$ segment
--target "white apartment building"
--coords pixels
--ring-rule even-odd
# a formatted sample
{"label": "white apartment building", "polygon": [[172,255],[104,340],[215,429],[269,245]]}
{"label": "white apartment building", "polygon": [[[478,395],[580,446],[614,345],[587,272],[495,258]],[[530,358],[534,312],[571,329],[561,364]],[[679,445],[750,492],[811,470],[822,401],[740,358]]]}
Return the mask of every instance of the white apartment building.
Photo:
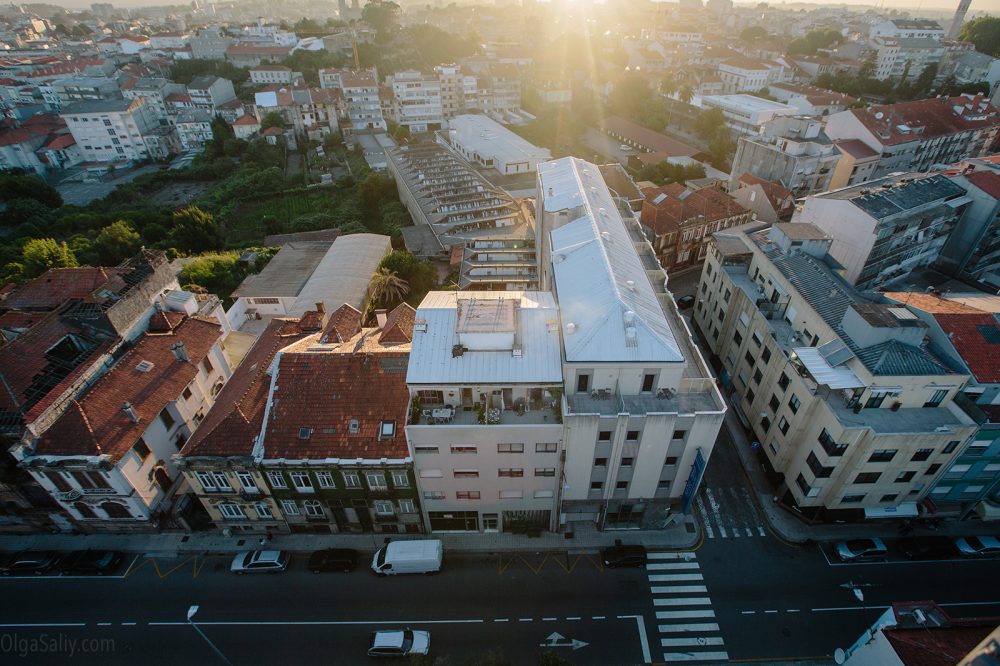
{"label": "white apartment building", "polygon": [[601,529],[655,529],[664,527],[678,508],[686,511],[697,490],[724,417],[726,406],[666,287],[666,277],[627,202],[614,198],[596,165],[570,157],[539,164],[537,206],[542,289],[552,289],[559,308],[558,326],[562,337],[561,357],[563,381],[562,413],[565,456],[560,507],[568,530],[574,522],[594,523]]}
{"label": "white apartment building", "polygon": [[925,19],[891,19],[880,21],[873,25],[869,32],[869,36],[873,38],[880,37],[897,38],[929,38],[941,41],[944,37],[944,30],[936,21]]}
{"label": "white apartment building", "polygon": [[174,83],[164,78],[142,78],[137,80],[134,79],[121,86],[121,94],[126,99],[145,98],[159,121],[165,122],[168,116],[168,111],[165,99],[172,94],[183,94],[187,91],[183,84]]}
{"label": "white apartment building", "polygon": [[447,136],[447,143],[467,160],[482,167],[493,168],[503,175],[534,172],[539,163],[551,160],[551,152],[547,149],[538,147],[486,116],[465,114],[452,118],[449,122],[449,129],[443,130],[441,134]]}
{"label": "white apartment building", "polygon": [[251,83],[256,85],[275,84],[290,84],[292,81],[292,70],[286,66],[269,64],[265,65],[262,64],[249,70]]}
{"label": "white apartment building", "polygon": [[844,269],[843,277],[849,282],[864,290],[875,288],[903,278],[915,269],[928,266],[935,262],[970,200],[963,188],[942,175],[902,174],[807,197],[803,206],[796,214],[792,221],[810,223],[823,230],[832,240],[830,255],[838,261]]}
{"label": "white apartment building", "polygon": [[723,112],[726,126],[735,131],[744,134],[755,134],[759,132],[762,125],[773,118],[784,115],[795,115],[799,113],[798,109],[792,106],[747,94],[733,94],[729,95],[710,95],[701,97],[701,105],[703,109],[718,108]]}
{"label": "white apartment building", "polygon": [[343,113],[340,124],[342,130],[355,132],[368,130],[384,131],[388,128],[382,113],[377,75],[376,70],[356,70],[320,69],[319,74],[321,88],[338,89],[342,91]]}
{"label": "white apartment building", "polygon": [[879,295],[859,293],[839,276],[828,235],[812,224],[786,223],[771,226],[730,230],[714,236],[701,278],[694,318],[722,367],[721,379],[741,419],[760,444],[760,462],[785,478],[777,495],[809,516],[856,517],[915,516],[920,502],[978,426],[953,400],[971,376],[955,370],[923,343],[927,328],[914,314]]}
{"label": "white apartment building", "polygon": [[406,127],[412,132],[417,133],[440,129],[445,122],[441,94],[441,83],[436,74],[423,74],[417,71],[401,71],[387,78],[387,84],[392,91],[393,98],[391,107],[395,122]]}
{"label": "white apartment building", "polygon": [[159,126],[155,111],[145,98],[141,97],[131,100],[98,100],[79,102],[68,107],[60,114],[76,141],[85,161],[98,162],[114,162],[137,161],[160,156],[147,145],[146,136],[155,136],[154,132]]}
{"label": "white apartment building", "polygon": [[187,86],[187,92],[194,106],[214,113],[220,106],[237,98],[232,82],[227,79],[210,75],[205,75],[194,78]]}
{"label": "white apartment building", "polygon": [[175,125],[178,137],[182,148],[186,150],[201,150],[213,136],[211,127],[212,117],[208,112],[201,109],[195,109],[182,112],[175,117]]}
{"label": "white apartment building", "polygon": [[779,116],[764,124],[759,135],[746,135],[739,138],[729,181],[729,191],[734,192],[739,186],[740,177],[748,173],[765,180],[779,182],[787,189],[799,196],[813,192],[824,191],[828,188],[841,154],[823,132],[821,119],[797,116]]}
{"label": "white apartment building", "polygon": [[526,529],[555,531],[558,525],[563,427],[560,417],[562,380],[558,315],[552,295],[544,292],[461,292],[430,292],[417,309],[407,379],[418,420],[406,427],[427,522],[432,531],[508,531]]}
{"label": "white apartment building", "polygon": [[767,87],[770,77],[770,68],[765,64],[757,60],[743,57],[725,59],[718,65],[718,74],[723,83],[723,90],[725,94],[745,92],[756,92]]}

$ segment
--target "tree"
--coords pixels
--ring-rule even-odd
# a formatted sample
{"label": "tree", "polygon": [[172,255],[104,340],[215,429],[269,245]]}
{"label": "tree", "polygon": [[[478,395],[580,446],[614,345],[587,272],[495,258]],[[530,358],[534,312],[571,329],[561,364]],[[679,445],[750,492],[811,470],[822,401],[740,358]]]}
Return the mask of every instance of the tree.
{"label": "tree", "polygon": [[77,259],[65,241],[60,243],[51,238],[40,238],[29,240],[24,246],[22,252],[22,260],[24,276],[30,278],[36,277],[51,268],[74,267],[78,265]]}
{"label": "tree", "polygon": [[768,34],[766,29],[760,26],[752,26],[744,29],[740,34],[740,40],[747,43],[755,43],[763,39],[767,38]]}
{"label": "tree", "polygon": [[300,36],[304,34],[320,34],[323,32],[323,28],[314,20],[309,18],[303,17],[293,25],[294,32]]}
{"label": "tree", "polygon": [[700,113],[695,121],[695,128],[698,134],[703,138],[707,140],[712,140],[725,126],[725,117],[722,111],[717,108],[710,108]]}
{"label": "tree", "polygon": [[322,49],[312,51],[301,49],[296,51],[284,59],[281,64],[297,72],[302,72],[307,83],[312,86],[319,86],[318,70],[328,68],[342,68],[348,60],[343,54]]}
{"label": "tree", "polygon": [[272,127],[284,128],[284,119],[280,113],[273,111],[267,113],[261,122],[261,129],[262,131]]}
{"label": "tree", "polygon": [[931,62],[923,69],[914,83],[913,87],[918,96],[923,96],[929,93],[938,74],[939,66],[938,62]]}
{"label": "tree", "polygon": [[395,305],[402,301],[410,291],[409,285],[394,272],[381,266],[372,276],[369,287],[370,303],[384,306]]}
{"label": "tree", "polygon": [[221,243],[218,229],[212,215],[194,206],[174,212],[172,219],[174,227],[171,233],[171,238],[175,247],[183,251],[194,253],[218,249]]}
{"label": "tree", "polygon": [[678,93],[678,97],[680,101],[686,104],[689,104],[693,98],[694,94],[694,89],[690,84],[686,83],[679,88]]}
{"label": "tree", "polygon": [[62,197],[56,189],[38,177],[3,172],[0,176],[0,201],[10,201],[14,199],[31,199],[39,202],[49,208],[57,208],[63,205]]}
{"label": "tree", "polygon": [[659,85],[660,92],[666,95],[671,95],[678,90],[680,84],[673,74],[667,73],[662,78]]}
{"label": "tree", "polygon": [[963,25],[959,35],[959,41],[973,42],[977,51],[995,57],[1000,57],[1000,18],[989,16],[974,19]]}
{"label": "tree", "polygon": [[400,8],[398,4],[389,0],[369,0],[362,11],[362,20],[376,30],[381,41],[387,41],[398,28],[399,22]]}
{"label": "tree", "polygon": [[611,100],[612,113],[634,119],[637,119],[642,111],[647,107],[653,97],[647,79],[639,75],[626,75],[615,84]]}
{"label": "tree", "polygon": [[116,265],[126,258],[133,255],[141,245],[141,237],[127,221],[119,220],[100,230],[94,242],[102,265]]}

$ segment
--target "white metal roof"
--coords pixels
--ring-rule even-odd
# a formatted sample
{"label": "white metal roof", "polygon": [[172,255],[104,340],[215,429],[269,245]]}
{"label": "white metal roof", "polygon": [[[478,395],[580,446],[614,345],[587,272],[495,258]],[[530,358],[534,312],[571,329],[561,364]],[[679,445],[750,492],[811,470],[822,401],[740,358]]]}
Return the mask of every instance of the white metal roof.
{"label": "white metal roof", "polygon": [[[437,384],[442,385],[540,383],[562,383],[557,310],[554,299],[549,292],[493,291],[489,292],[464,291],[460,292],[429,292],[418,308],[406,379],[409,384]],[[518,304],[515,341],[521,350],[519,357],[511,350],[489,351],[469,350],[457,356],[453,355],[457,344],[458,302],[460,298],[481,301],[504,299],[514,300]]]}
{"label": "white metal roof", "polygon": [[304,285],[288,314],[290,316],[300,316],[306,312],[315,309],[315,303],[323,302],[330,312],[346,303],[358,309],[362,307],[371,278],[381,261],[391,250],[391,240],[388,236],[363,233],[340,236],[332,245]]}
{"label": "white metal roof", "polygon": [[623,220],[597,166],[576,158],[568,157],[538,165],[545,211],[550,213],[570,208],[570,221],[550,232],[554,285],[560,308],[566,361],[572,362],[596,361],[601,362],[684,362],[683,357]]}
{"label": "white metal roof", "polygon": [[866,386],[847,366],[832,366],[822,354],[818,348],[812,347],[793,348],[793,351],[806,367],[817,383],[836,389],[862,388]]}
{"label": "white metal roof", "polygon": [[491,157],[503,163],[514,163],[534,160],[538,161],[551,159],[551,152],[547,149],[538,147],[484,115],[458,115],[448,121],[453,140],[470,150],[474,151],[484,157]]}

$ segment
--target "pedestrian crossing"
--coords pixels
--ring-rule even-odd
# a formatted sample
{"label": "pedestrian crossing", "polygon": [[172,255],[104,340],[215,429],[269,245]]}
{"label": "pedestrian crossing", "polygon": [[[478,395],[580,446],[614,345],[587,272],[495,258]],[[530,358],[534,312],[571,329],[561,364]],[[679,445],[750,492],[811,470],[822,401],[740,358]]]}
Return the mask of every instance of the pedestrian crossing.
{"label": "pedestrian crossing", "polygon": [[713,488],[705,486],[694,502],[695,512],[699,516],[706,539],[724,538],[765,537],[767,533],[759,510],[753,501],[746,487],[721,487]]}
{"label": "pedestrian crossing", "polygon": [[729,658],[711,604],[695,552],[652,552],[648,554],[647,574],[653,599],[659,643],[659,647],[664,650],[663,661],[667,663],[687,662],[700,663],[727,662]]}

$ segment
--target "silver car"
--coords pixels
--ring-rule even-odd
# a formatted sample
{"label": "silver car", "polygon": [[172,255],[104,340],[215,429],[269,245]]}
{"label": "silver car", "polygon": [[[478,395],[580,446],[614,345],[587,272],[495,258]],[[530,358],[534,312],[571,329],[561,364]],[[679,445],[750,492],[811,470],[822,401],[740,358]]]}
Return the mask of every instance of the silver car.
{"label": "silver car", "polygon": [[272,550],[268,551],[244,551],[236,554],[232,561],[231,571],[237,574],[258,573],[276,573],[286,570],[289,560],[289,554],[283,551]]}
{"label": "silver car", "polygon": [[406,628],[398,630],[378,630],[371,633],[370,647],[367,652],[368,657],[403,657],[413,655],[428,655],[430,643],[430,634],[426,631],[417,631]]}
{"label": "silver car", "polygon": [[888,550],[885,544],[881,539],[875,538],[866,538],[840,542],[835,545],[835,551],[839,559],[844,562],[853,562],[882,560],[886,558]]}
{"label": "silver car", "polygon": [[963,557],[993,557],[1000,556],[1000,539],[989,536],[972,536],[968,537],[955,539],[954,543]]}

